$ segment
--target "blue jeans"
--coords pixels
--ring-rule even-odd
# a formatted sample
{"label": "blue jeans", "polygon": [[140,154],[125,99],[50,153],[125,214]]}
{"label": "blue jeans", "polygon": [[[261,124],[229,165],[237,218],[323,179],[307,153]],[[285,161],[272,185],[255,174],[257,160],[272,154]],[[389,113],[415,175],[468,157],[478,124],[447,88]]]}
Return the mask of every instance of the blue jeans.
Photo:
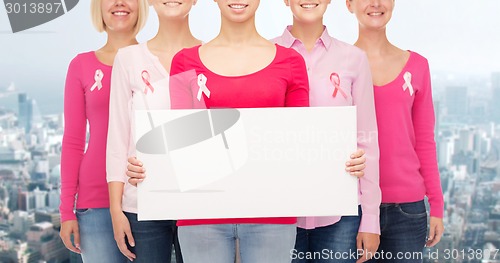
{"label": "blue jeans", "polygon": [[395,204],[383,203],[380,207],[380,217],[381,230],[380,243],[378,251],[378,258],[368,262],[403,262],[407,263],[414,262],[423,262],[422,256],[424,247],[426,242],[427,224],[427,215],[424,200],[415,202]]}
{"label": "blue jeans", "polygon": [[126,259],[119,250],[115,241],[114,238],[113,230],[110,213],[108,208],[91,208],[87,209],[77,209],[76,212],[80,234],[81,255],[84,262],[95,263],[103,262],[110,263],[123,263],[127,262]]}
{"label": "blue jeans", "polygon": [[184,257],[185,263],[199,263],[203,262],[220,263],[234,263],[236,254],[236,240],[239,240],[239,246],[241,263],[290,263],[290,252],[294,247],[296,232],[296,224],[223,224],[215,225],[206,225],[184,226],[179,227],[179,238]]}
{"label": "blue jeans", "polygon": [[177,231],[176,222],[172,220],[146,221],[138,221],[137,214],[133,213],[124,212],[129,221],[135,242],[135,247],[131,247],[128,245],[129,250],[133,252],[136,256],[134,263],[169,263],[172,256],[172,246],[175,246],[176,263],[183,263],[182,256],[177,237]]}
{"label": "blue jeans", "polygon": [[313,263],[336,262],[356,262],[355,251],[356,253],[356,240],[361,218],[361,208],[358,206],[358,216],[343,216],[339,222],[328,226],[311,229],[307,229],[297,228],[297,233],[295,249],[291,254],[294,263]]}

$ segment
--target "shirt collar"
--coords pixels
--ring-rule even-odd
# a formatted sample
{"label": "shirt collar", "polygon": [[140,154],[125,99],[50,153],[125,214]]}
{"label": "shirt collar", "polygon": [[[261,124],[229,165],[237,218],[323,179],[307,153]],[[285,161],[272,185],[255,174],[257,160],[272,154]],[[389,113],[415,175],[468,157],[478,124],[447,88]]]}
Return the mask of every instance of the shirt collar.
{"label": "shirt collar", "polygon": [[[296,39],[291,33],[290,31],[292,26],[290,25],[288,26],[287,26],[282,35],[282,43],[285,47],[290,48],[291,48],[296,41],[300,42],[300,40]],[[322,34],[319,39],[319,42],[328,50],[330,47],[332,43],[332,39],[328,32],[326,25]]]}

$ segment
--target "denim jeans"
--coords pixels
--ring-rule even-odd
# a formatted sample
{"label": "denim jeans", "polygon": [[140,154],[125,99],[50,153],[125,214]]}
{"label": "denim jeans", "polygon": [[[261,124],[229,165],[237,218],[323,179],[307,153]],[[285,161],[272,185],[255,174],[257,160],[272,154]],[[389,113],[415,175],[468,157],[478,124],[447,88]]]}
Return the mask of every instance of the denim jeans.
{"label": "denim jeans", "polygon": [[356,252],[356,240],[361,218],[361,208],[358,206],[358,216],[343,216],[340,221],[332,225],[311,229],[307,229],[297,228],[297,233],[295,249],[291,255],[294,263],[315,263],[338,262],[356,262],[356,257],[351,256]]}
{"label": "denim jeans", "polygon": [[423,262],[422,253],[426,242],[427,224],[427,215],[424,200],[415,202],[394,204],[383,203],[380,207],[380,217],[381,230],[380,243],[377,256],[378,258],[368,262],[403,262],[407,263],[414,262]]}
{"label": "denim jeans", "polygon": [[291,263],[290,252],[294,247],[296,232],[296,224],[221,224],[219,225],[206,225],[184,226],[179,227],[179,238],[184,257],[184,262],[189,263],[199,263],[203,262],[218,263],[234,263],[236,254],[235,249],[236,240],[239,240],[239,247],[241,263]]}
{"label": "denim jeans", "polygon": [[114,238],[113,230],[110,213],[108,208],[91,208],[87,209],[77,209],[76,214],[78,222],[80,234],[81,255],[84,263],[123,263],[127,262],[126,259],[119,250],[115,241]]}
{"label": "denim jeans", "polygon": [[179,263],[183,263],[182,256],[177,237],[177,231],[176,222],[172,220],[146,221],[138,221],[137,214],[133,213],[124,212],[128,219],[130,224],[133,237],[135,241],[135,247],[128,247],[136,256],[134,263],[169,263],[172,255],[172,246],[175,246],[176,262]]}

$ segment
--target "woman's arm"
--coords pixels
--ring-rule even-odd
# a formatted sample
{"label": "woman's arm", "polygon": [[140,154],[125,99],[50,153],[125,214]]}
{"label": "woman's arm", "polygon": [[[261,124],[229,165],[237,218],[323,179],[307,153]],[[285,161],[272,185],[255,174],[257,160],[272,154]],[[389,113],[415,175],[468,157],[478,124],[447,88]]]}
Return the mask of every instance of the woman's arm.
{"label": "woman's arm", "polygon": [[359,57],[359,65],[357,70],[358,74],[352,85],[353,104],[357,106],[358,147],[366,150],[366,164],[365,175],[359,179],[359,185],[361,193],[361,203],[362,215],[357,237],[357,248],[363,251],[363,257],[356,262],[364,262],[368,259],[369,255],[373,255],[377,250],[380,243],[380,227],[379,218],[380,214],[381,192],[379,184],[379,155],[378,138],[376,117],[372,77],[367,56],[363,52]]}
{"label": "woman's arm", "polygon": [[290,55],[290,80],[287,88],[285,102],[285,107],[309,107],[309,83],[307,71],[304,59],[299,53],[292,49],[289,49]]}
{"label": "woman's arm", "polygon": [[124,185],[127,180],[125,175],[131,132],[131,107],[132,93],[130,88],[130,80],[126,70],[121,61],[121,54],[119,50],[115,58],[111,79],[109,118],[108,132],[106,152],[106,168],[108,185],[110,202],[110,211],[112,219],[114,235],[118,246],[121,252],[131,260],[136,257],[126,246],[125,235],[131,246],[134,246],[134,240],[131,233],[130,225],[125,215],[122,210],[122,201]]}
{"label": "woman's arm", "polygon": [[[61,162],[61,193],[60,200],[61,225],[60,236],[63,242],[68,249],[76,253],[80,253],[80,242],[78,225],[76,216],[73,211],[78,187],[78,180],[80,167],[84,152],[86,135],[85,92],[79,77],[83,74],[78,56],[70,64],[68,69],[64,92],[64,121],[65,121],[62,145]],[[71,240],[71,235],[74,235],[74,246]]]}
{"label": "woman's arm", "polygon": [[380,234],[379,213],[379,208],[381,201],[381,192],[379,184],[379,156],[378,137],[374,97],[372,77],[367,57],[364,54],[359,56],[358,74],[352,85],[353,104],[357,106],[358,147],[365,150],[366,163],[365,176],[360,178],[361,204],[363,214],[360,225],[359,232],[363,232],[376,234]]}
{"label": "woman's arm", "polygon": [[439,242],[444,231],[443,221],[444,209],[444,199],[442,191],[437,161],[436,145],[434,137],[435,118],[432,95],[430,71],[427,60],[423,59],[418,66],[424,73],[418,90],[415,94],[415,98],[412,110],[412,116],[415,135],[415,150],[418,156],[420,163],[420,172],[423,178],[430,207],[430,215],[428,240],[426,246],[431,247]]}
{"label": "woman's arm", "polygon": [[444,200],[442,192],[437,161],[436,145],[434,137],[435,117],[432,97],[430,73],[428,62],[424,58],[418,66],[423,73],[421,79],[415,81],[420,81],[418,90],[414,94],[415,97],[412,109],[412,117],[415,135],[415,150],[418,156],[420,163],[420,172],[423,178],[426,189],[426,194],[429,199],[430,209],[430,215],[434,217],[442,218],[444,211]]}

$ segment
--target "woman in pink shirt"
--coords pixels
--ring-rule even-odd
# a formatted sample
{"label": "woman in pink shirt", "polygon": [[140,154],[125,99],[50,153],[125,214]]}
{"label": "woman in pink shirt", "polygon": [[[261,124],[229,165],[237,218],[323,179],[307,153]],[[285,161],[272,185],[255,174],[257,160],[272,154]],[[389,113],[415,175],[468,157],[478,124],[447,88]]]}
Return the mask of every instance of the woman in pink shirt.
{"label": "woman in pink shirt", "polygon": [[356,257],[337,258],[324,256],[307,259],[306,255],[313,255],[327,250],[330,256],[336,253],[350,253],[359,249],[367,254],[376,252],[378,247],[380,230],[379,225],[379,207],[381,199],[379,184],[379,154],[372,79],[367,57],[361,49],[340,41],[330,36],[323,22],[323,17],[331,0],[323,0],[312,2],[297,0],[285,0],[285,4],[290,7],[293,14],[293,25],[287,27],[281,36],[272,40],[278,44],[295,49],[304,57],[308,71],[310,91],[310,106],[357,106],[358,148],[366,150],[366,168],[359,182],[359,194],[360,212],[359,216],[314,217],[298,218],[297,238],[295,247],[293,263],[306,262],[356,262]]}
{"label": "woman in pink shirt", "polygon": [[[444,210],[444,204],[437,163],[434,135],[435,117],[433,107],[429,67],[426,59],[417,53],[400,49],[389,42],[386,33],[386,25],[390,21],[395,2],[394,0],[380,0],[376,1],[360,0],[346,0],[348,10],[356,15],[359,25],[359,35],[355,44],[367,53],[373,77],[376,111],[379,135],[380,159],[380,184],[382,192],[381,217],[381,232],[379,252],[384,251],[386,257],[380,262],[421,262],[423,257],[397,258],[402,253],[417,255],[422,252],[424,246],[433,246],[439,242],[444,230],[442,218]],[[428,197],[430,208],[429,232],[426,241],[427,225],[427,215],[424,200],[424,196]],[[392,253],[392,259],[388,259],[387,253]]]}
{"label": "woman in pink shirt", "polygon": [[[145,43],[130,46],[120,50],[115,58],[112,78],[110,100],[110,113],[106,160],[107,178],[109,184],[111,213],[116,241],[121,251],[130,261],[147,263],[154,262],[170,262],[172,244],[177,245],[177,230],[174,220],[139,221],[137,215],[137,189],[127,182],[126,172],[127,158],[135,155],[135,110],[159,110],[170,109],[169,98],[169,76],[172,57],[181,49],[202,44],[191,33],[189,25],[189,13],[197,0],[189,0],[170,2],[159,0],[150,0],[158,16],[159,26],[156,36]],[[181,252],[176,245],[176,262],[182,263]],[[154,119],[150,125],[154,127]]]}
{"label": "woman in pink shirt", "polygon": [[[218,0],[217,3],[221,13],[221,30],[216,38],[204,45],[182,50],[172,60],[170,91],[172,109],[191,108],[196,104],[192,101],[192,92],[183,88],[191,81],[183,82],[175,78],[178,74],[194,70],[197,76],[203,75],[207,80],[210,98],[204,95],[199,106],[203,108],[223,108],[296,107],[309,106],[307,74],[303,58],[294,50],[275,45],[258,34],[255,25],[255,13],[259,5],[260,0],[248,0],[235,3],[225,0]],[[246,218],[228,219],[178,220],[179,238],[185,263],[209,262],[234,263],[236,254],[235,241],[239,239],[241,263],[290,263],[290,252],[295,242],[295,228],[296,218]]]}
{"label": "woman in pink shirt", "polygon": [[[187,83],[170,82],[171,108],[176,109],[197,107],[208,108],[249,108],[272,107],[300,107],[309,105],[307,74],[303,58],[294,50],[275,45],[258,34],[255,25],[255,14],[260,2],[259,0],[234,1],[217,0],[221,15],[221,28],[218,36],[204,45],[182,50],[173,58],[171,76],[194,70],[198,77],[203,76],[210,91],[209,97],[204,93],[200,106],[195,95],[185,88]],[[241,263],[290,263],[290,252],[295,241],[295,228],[296,218],[234,218],[232,219],[220,219],[178,220],[179,239],[186,263],[212,262],[225,263],[233,263],[235,259],[235,240],[239,240]]]}
{"label": "woman in pink shirt", "polygon": [[[68,249],[76,253],[81,253],[84,262],[102,262],[103,258],[108,262],[125,262],[126,258],[119,251],[114,240],[109,209],[109,198],[106,180],[105,160],[109,105],[110,83],[113,60],[119,48],[138,43],[135,37],[146,21],[148,8],[145,0],[127,0],[122,1],[100,0],[91,0],[91,7],[92,21],[99,32],[105,31],[108,37],[105,45],[99,50],[79,54],[72,60],[67,73],[64,98],[64,111],[65,123],[62,148],[61,165],[61,199],[60,210],[62,223],[60,233],[61,238]],[[85,151],[87,120],[89,124],[90,135],[88,146]],[[70,236],[74,238],[73,243]]]}

